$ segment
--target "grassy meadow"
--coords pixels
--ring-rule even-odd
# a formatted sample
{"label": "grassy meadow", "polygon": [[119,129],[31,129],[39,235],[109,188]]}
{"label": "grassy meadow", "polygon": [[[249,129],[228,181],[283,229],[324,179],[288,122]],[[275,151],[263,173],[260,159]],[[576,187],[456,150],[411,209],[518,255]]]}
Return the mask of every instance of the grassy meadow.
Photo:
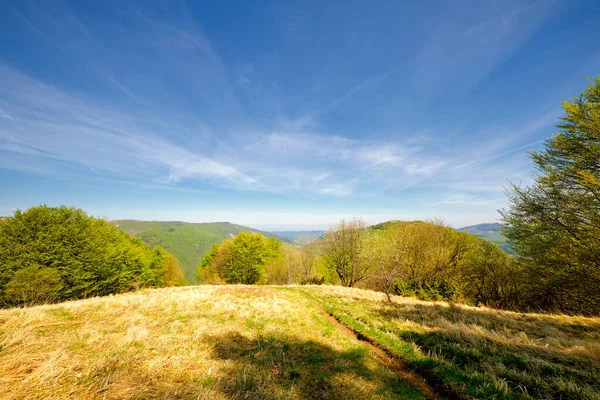
{"label": "grassy meadow", "polygon": [[[0,399],[78,398],[105,399],[421,399],[429,397],[446,398],[561,398],[600,399],[600,318],[589,318],[517,313],[396,297],[389,304],[382,293],[332,286],[251,286],[233,285],[164,288],[41,306],[0,310]],[[370,342],[391,356],[391,361],[383,359]],[[428,382],[416,385],[410,371]],[[344,326],[358,333],[359,341]],[[338,323],[326,310],[345,326]]]}
{"label": "grassy meadow", "polygon": [[142,291],[134,293],[21,309],[0,310],[0,399],[61,399],[65,398],[134,399],[301,399],[310,398],[333,399],[355,399],[426,398],[382,365],[364,344],[345,335],[301,291],[249,286],[202,286]]}

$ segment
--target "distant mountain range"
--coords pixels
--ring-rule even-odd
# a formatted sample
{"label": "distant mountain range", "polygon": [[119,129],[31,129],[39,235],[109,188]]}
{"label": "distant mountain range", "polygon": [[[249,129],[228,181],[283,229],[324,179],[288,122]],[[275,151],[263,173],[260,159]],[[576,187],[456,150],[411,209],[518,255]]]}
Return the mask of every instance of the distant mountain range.
{"label": "distant mountain range", "polygon": [[[267,237],[276,236],[270,233],[247,227],[226,222],[210,223],[191,223],[175,221],[149,221],[127,220],[114,220],[109,222],[125,232],[140,239],[153,246],[160,246],[175,255],[179,261],[185,276],[189,284],[197,284],[197,268],[203,256],[214,244],[243,232],[260,233]],[[286,238],[279,238],[284,241],[290,241]]]}
{"label": "distant mountain range", "polygon": [[478,225],[468,226],[456,230],[477,236],[482,238],[501,247],[505,251],[509,253],[514,253],[507,238],[501,235],[499,231],[503,229],[504,225],[497,223],[483,223]]}
{"label": "distant mountain range", "polygon": [[303,238],[303,237],[310,238],[319,238],[324,235],[325,231],[323,230],[314,230],[310,231],[270,231],[275,235],[282,238],[287,239],[291,242],[293,242]]}
{"label": "distant mountain range", "polygon": [[505,227],[501,224],[497,223],[483,223],[477,225],[469,226],[458,229],[457,230],[461,232],[465,232],[471,234],[484,238],[493,237],[504,237],[498,232]]}

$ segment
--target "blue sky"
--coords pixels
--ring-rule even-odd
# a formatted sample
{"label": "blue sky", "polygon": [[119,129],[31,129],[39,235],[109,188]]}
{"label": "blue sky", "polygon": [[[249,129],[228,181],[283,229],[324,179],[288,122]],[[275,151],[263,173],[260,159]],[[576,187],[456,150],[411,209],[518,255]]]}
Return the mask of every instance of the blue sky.
{"label": "blue sky", "polygon": [[0,5],[0,216],[41,203],[74,205],[101,217],[203,222],[224,220],[270,230],[323,228],[343,217],[360,216],[372,223],[390,219],[421,219],[439,217],[455,227],[498,220],[497,210],[506,206],[504,187],[510,182],[530,184],[534,168],[527,154],[553,134],[563,100],[578,95],[587,83],[585,78],[600,74],[600,3],[591,1],[508,1],[328,2],[56,1],[24,1],[3,1]]}

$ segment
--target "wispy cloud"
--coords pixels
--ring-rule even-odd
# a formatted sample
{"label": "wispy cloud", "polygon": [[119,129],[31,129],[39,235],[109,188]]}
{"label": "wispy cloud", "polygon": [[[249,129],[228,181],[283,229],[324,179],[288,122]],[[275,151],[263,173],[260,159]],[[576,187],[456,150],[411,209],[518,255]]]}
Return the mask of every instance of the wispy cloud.
{"label": "wispy cloud", "polygon": [[[0,107],[10,118],[0,125],[0,149],[7,153],[7,160],[16,153],[30,158],[14,157],[14,168],[23,168],[19,164],[36,158],[47,160],[46,165],[53,165],[58,174],[66,162],[85,166],[96,175],[106,174],[135,180],[141,184],[154,182],[173,187],[184,181],[195,180],[218,187],[278,193],[297,193],[334,196],[363,195],[383,190],[389,194],[413,186],[442,180],[449,185],[461,178],[460,174],[452,175],[445,166],[449,165],[467,167],[471,162],[460,164],[461,154],[444,154],[430,143],[424,144],[413,138],[406,138],[399,143],[382,140],[352,139],[340,136],[309,133],[252,132],[240,135],[230,132],[216,138],[216,148],[206,148],[205,144],[189,147],[190,142],[174,141],[177,133],[164,128],[170,125],[168,119],[153,130],[146,123],[153,118],[144,114],[127,114],[79,94],[67,92],[42,83],[3,65],[0,70],[7,83],[1,89]],[[484,163],[536,144],[532,143],[477,160]]]}
{"label": "wispy cloud", "polygon": [[[112,3],[102,17],[67,4],[28,2],[0,8],[10,16],[12,36],[7,41],[15,50],[0,62],[0,168],[53,177],[83,184],[113,184],[138,192],[151,190],[173,198],[212,194],[218,203],[253,198],[255,208],[286,207],[309,204],[322,211],[327,205],[336,211],[307,213],[314,219],[374,208],[373,218],[402,218],[434,216],[437,209],[457,220],[492,215],[502,202],[502,186],[509,180],[528,182],[532,164],[526,154],[552,133],[559,111],[555,106],[579,83],[569,80],[569,88],[552,85],[535,98],[536,91],[527,92],[532,106],[508,104],[505,99],[519,96],[502,89],[508,81],[526,82],[532,75],[498,73],[559,9],[552,0],[514,4],[490,2],[473,7],[459,3],[444,6],[453,11],[424,17],[420,11],[391,2],[379,11],[348,7],[273,6],[252,16],[263,20],[255,36],[245,34],[258,28],[255,20],[239,20],[234,30],[230,13],[208,20],[203,6],[177,1],[147,7],[145,2]],[[258,218],[295,220],[290,214],[264,211]],[[43,50],[22,57],[23,47]],[[396,15],[405,15],[408,23],[398,25]],[[340,21],[332,31],[330,20]]]}
{"label": "wispy cloud", "polygon": [[[524,45],[540,26],[559,11],[553,1],[538,1],[509,6],[506,11],[501,12],[495,3],[482,3],[479,8],[466,3],[455,3],[461,15],[477,21],[464,30],[464,19],[454,18],[432,19],[426,40],[420,52],[411,60],[412,72],[409,81],[416,94],[420,96],[421,100],[429,102],[436,99],[443,92],[451,89],[456,95],[460,93],[468,94]],[[488,10],[492,5],[494,10]]]}
{"label": "wispy cloud", "polygon": [[[337,196],[351,195],[354,187],[377,184],[378,177],[363,178],[363,170],[394,170],[395,175],[430,175],[436,168],[436,163],[430,163],[420,156],[421,149],[413,145],[407,147],[393,143],[353,139],[315,134],[257,133],[245,139],[223,137],[212,155],[201,149],[187,149],[185,143],[175,143],[160,132],[144,128],[145,116],[128,115],[84,96],[66,92],[34,80],[3,65],[0,72],[9,83],[2,87],[2,107],[15,117],[0,126],[0,146],[5,151],[84,165],[99,174],[103,171],[119,175],[135,176],[140,181],[153,181],[175,184],[181,180],[194,179],[211,182],[218,186],[240,189],[278,192],[304,191]],[[347,185],[348,180],[353,180],[356,185]]]}

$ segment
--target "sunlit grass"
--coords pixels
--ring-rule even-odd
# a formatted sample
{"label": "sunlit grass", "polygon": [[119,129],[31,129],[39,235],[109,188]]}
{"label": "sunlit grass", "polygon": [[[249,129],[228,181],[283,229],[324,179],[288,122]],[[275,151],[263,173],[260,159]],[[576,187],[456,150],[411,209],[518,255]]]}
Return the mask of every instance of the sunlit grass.
{"label": "sunlit grass", "polygon": [[379,363],[364,345],[344,335],[308,299],[314,297],[342,322],[403,359],[433,385],[451,397],[600,399],[600,318],[517,313],[396,297],[390,304],[383,294],[364,290],[322,286],[299,287],[202,286],[162,289],[21,309],[0,310],[0,383],[2,399],[117,398],[283,399],[324,398],[362,399],[423,397]]}
{"label": "sunlit grass", "polygon": [[302,292],[274,288],[233,286],[194,287],[162,289],[21,309],[0,310],[0,395],[2,399],[122,398],[277,399],[329,398],[342,399],[423,398],[420,394],[378,363],[364,345],[347,337],[334,327]]}
{"label": "sunlit grass", "polygon": [[311,287],[300,289],[317,298],[330,312],[347,325],[362,333],[402,358],[434,384],[453,396],[485,398],[529,398],[600,399],[600,318],[591,318],[509,312],[444,303],[426,302],[397,296],[392,303],[387,302],[383,293],[337,287]]}

